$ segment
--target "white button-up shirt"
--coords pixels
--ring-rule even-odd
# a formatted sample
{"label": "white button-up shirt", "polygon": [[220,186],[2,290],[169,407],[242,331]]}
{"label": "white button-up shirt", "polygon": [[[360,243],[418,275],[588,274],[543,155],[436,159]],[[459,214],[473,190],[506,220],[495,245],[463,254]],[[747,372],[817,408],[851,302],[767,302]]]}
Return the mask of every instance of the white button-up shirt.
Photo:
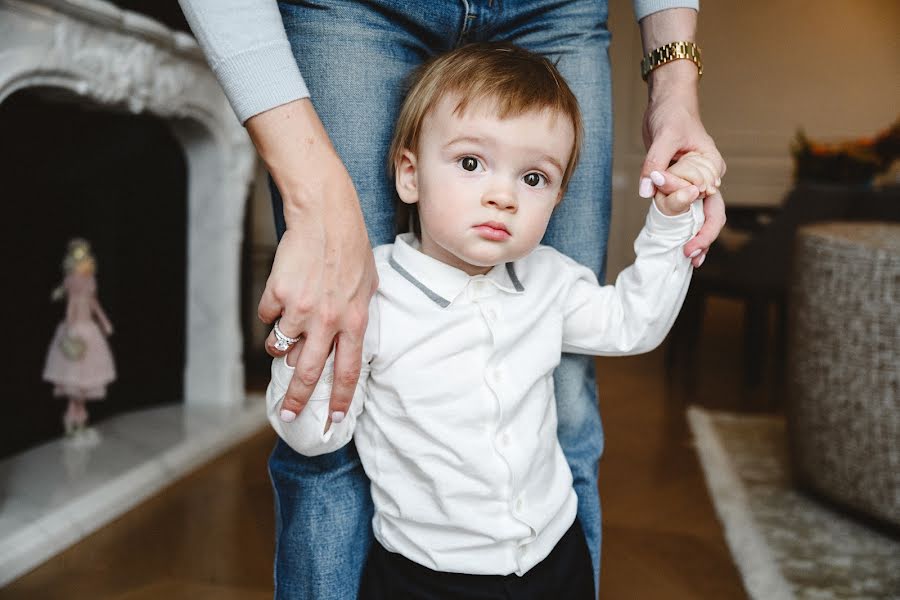
{"label": "white button-up shirt", "polygon": [[267,396],[269,420],[281,437],[297,451],[310,456],[335,451],[354,437],[361,461],[372,484],[374,535],[385,548],[434,570],[475,574],[523,574],[547,556],[575,519],[577,503],[571,474],[557,438],[557,420],[552,375],[563,351],[605,356],[648,352],[662,341],[677,316],[693,271],[681,248],[703,222],[700,202],[684,215],[665,217],[653,205],[635,245],[637,261],[618,276],[615,285],[600,286],[590,270],[549,247],[541,246],[519,261],[496,266],[484,276],[471,276],[420,252],[412,234],[399,235],[393,244],[374,249],[380,284],[372,303],[364,345],[363,370],[348,416],[326,430],[333,364],[331,357],[307,407],[292,424],[280,421],[281,402],[293,372],[284,359],[275,359]]}

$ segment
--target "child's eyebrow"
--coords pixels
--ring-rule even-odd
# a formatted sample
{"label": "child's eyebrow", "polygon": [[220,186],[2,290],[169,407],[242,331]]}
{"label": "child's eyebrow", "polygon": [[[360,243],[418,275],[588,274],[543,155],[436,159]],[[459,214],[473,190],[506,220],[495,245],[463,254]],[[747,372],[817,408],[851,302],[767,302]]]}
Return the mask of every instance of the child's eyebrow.
{"label": "child's eyebrow", "polygon": [[[471,143],[485,145],[490,145],[492,141],[488,138],[479,136],[463,135],[455,138],[446,143],[443,148],[446,149],[460,143]],[[542,153],[538,158],[539,160],[548,162],[561,172],[559,173],[564,173],[565,169],[559,161],[551,155]]]}
{"label": "child's eyebrow", "polygon": [[548,162],[553,165],[557,169],[558,169],[560,173],[565,173],[565,169],[560,163],[560,162],[553,157],[545,154],[540,157],[541,159]]}
{"label": "child's eyebrow", "polygon": [[446,144],[445,144],[444,148],[447,148],[456,144],[463,143],[467,143],[484,144],[490,141],[483,137],[477,136],[464,135],[466,136],[460,136],[453,139]]}

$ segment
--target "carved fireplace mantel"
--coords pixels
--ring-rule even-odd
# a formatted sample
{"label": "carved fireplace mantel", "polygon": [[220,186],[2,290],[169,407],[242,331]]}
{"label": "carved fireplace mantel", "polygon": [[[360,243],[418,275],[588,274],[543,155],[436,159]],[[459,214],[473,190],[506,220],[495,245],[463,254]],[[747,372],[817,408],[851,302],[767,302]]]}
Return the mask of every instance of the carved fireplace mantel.
{"label": "carved fireplace mantel", "polygon": [[188,229],[187,336],[184,399],[188,406],[233,406],[242,403],[245,397],[239,310],[240,250],[247,190],[256,158],[245,132],[236,119],[193,38],[167,28],[153,20],[99,0],[0,0],[0,104],[14,92],[30,87],[60,93],[67,99],[110,110],[152,114],[166,121],[185,151],[188,175]]}

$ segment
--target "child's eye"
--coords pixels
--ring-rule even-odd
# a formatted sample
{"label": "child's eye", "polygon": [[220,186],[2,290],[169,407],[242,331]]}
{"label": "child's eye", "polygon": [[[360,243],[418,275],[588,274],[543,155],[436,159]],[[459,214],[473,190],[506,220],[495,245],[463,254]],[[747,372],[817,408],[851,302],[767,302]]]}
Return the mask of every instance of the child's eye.
{"label": "child's eye", "polygon": [[464,170],[472,172],[476,171],[480,165],[478,159],[470,156],[467,156],[460,159],[458,163]]}
{"label": "child's eye", "polygon": [[535,187],[541,186],[542,188],[547,182],[546,177],[538,173],[533,172],[526,174],[523,178],[523,180],[528,186]]}

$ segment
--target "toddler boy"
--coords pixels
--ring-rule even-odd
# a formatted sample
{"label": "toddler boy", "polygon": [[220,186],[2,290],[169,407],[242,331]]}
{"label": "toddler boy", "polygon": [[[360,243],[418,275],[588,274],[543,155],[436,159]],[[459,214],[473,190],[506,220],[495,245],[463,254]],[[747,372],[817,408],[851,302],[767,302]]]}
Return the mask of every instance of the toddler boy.
{"label": "toddler boy", "polygon": [[697,190],[709,170],[700,156],[686,155],[668,171],[692,183],[670,195],[657,194],[635,246],[637,262],[621,273],[614,286],[600,286],[592,271],[539,242],[577,164],[581,133],[580,109],[567,84],[548,60],[508,44],[473,44],[435,58],[418,70],[399,117],[390,158],[397,191],[414,231],[374,250],[380,285],[371,303],[363,353],[363,369],[349,414],[329,413],[332,369],[330,360],[310,401],[298,417],[281,407],[302,343],[274,362],[267,397],[269,418],[279,435],[300,454],[316,455],[334,451],[353,439],[372,486],[374,539],[363,575],[359,598],[595,597],[590,557],[576,513],[577,503],[571,473],[558,441],[552,374],[563,352],[621,356],[649,351],[661,342],[675,320],[693,271],[681,248],[699,230],[703,218]]}

